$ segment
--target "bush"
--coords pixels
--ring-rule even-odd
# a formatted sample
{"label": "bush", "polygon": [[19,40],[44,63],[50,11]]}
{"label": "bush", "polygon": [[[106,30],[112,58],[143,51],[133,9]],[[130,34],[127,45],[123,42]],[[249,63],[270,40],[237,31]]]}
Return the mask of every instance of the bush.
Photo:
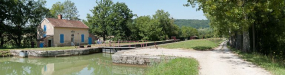
{"label": "bush", "polygon": [[204,46],[195,46],[197,47],[193,47],[193,49],[198,50],[208,50],[212,49],[212,47]]}

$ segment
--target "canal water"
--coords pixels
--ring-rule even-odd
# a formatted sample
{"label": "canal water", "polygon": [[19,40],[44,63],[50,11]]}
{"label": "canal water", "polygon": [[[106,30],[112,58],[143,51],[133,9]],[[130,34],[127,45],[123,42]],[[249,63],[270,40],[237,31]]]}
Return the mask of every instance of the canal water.
{"label": "canal water", "polygon": [[40,58],[26,58],[10,57],[0,58],[0,75],[143,75],[147,68],[146,66],[137,66],[123,65],[113,64],[111,59],[111,54],[99,53],[95,54],[89,55],[76,56],[66,57],[60,57]]}

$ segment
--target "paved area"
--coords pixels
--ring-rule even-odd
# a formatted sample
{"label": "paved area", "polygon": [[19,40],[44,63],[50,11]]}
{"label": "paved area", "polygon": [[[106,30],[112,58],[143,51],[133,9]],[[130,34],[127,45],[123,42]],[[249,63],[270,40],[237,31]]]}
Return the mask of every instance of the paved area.
{"label": "paved area", "polygon": [[174,56],[183,57],[191,57],[197,59],[199,63],[200,68],[199,73],[201,75],[271,75],[269,72],[249,62],[245,61],[237,56],[237,55],[231,52],[227,47],[225,42],[219,46],[219,47],[212,51],[197,51],[193,50],[173,49],[165,49],[161,48],[157,49],[153,48],[152,49],[148,48],[133,50],[128,50],[123,52],[123,55],[149,55],[153,56],[160,55]]}

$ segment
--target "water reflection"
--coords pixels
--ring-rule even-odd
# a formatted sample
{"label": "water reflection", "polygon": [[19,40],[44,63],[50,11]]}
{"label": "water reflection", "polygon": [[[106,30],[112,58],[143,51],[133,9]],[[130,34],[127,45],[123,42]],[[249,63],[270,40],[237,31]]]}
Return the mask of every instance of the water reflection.
{"label": "water reflection", "polygon": [[83,56],[62,57],[52,58],[19,58],[15,57],[9,58],[0,58],[0,72],[1,74],[10,75],[143,75],[146,69],[146,67],[132,66],[128,66],[116,65],[112,64],[111,57],[111,55],[109,54],[100,53],[100,54],[87,55]]}

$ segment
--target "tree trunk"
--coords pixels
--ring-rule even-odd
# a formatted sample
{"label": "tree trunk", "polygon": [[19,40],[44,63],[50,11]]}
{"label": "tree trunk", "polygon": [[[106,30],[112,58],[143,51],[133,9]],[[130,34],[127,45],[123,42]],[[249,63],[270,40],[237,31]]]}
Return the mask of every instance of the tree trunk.
{"label": "tree trunk", "polygon": [[17,47],[21,47],[21,36],[18,35],[17,40],[16,38],[16,43]]}
{"label": "tree trunk", "polygon": [[242,35],[238,33],[237,38],[237,48],[238,50],[242,50],[243,46],[242,48],[243,44],[242,46],[243,42],[242,44],[243,40],[243,36]]}
{"label": "tree trunk", "polygon": [[257,51],[255,49],[255,24],[253,24],[252,29],[252,36],[253,40],[252,38],[253,42],[253,52]]}
{"label": "tree trunk", "polygon": [[250,48],[250,42],[249,31],[244,31],[243,34],[243,45],[242,52],[248,52]]}
{"label": "tree trunk", "polygon": [[3,46],[4,44],[4,40],[5,39],[1,38],[0,37],[1,41],[0,47],[5,47]]}
{"label": "tree trunk", "polygon": [[103,36],[103,41],[107,40],[106,39],[106,33],[104,31]]}

